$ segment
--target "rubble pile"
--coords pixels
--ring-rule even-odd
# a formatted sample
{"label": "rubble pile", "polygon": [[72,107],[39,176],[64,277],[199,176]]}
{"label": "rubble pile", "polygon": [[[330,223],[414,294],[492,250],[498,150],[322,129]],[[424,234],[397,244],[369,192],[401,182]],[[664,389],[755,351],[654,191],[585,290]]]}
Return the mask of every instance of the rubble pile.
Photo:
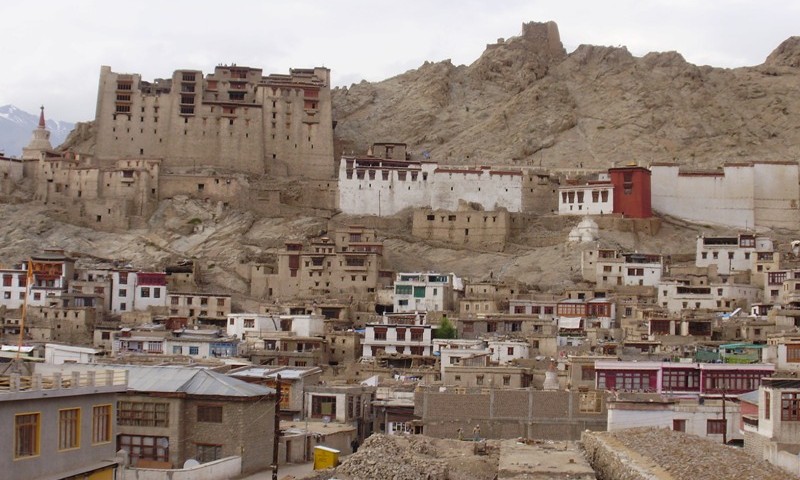
{"label": "rubble pile", "polygon": [[762,460],[753,458],[741,449],[722,445],[697,436],[685,434],[667,429],[657,429],[641,428],[608,433],[618,442],[641,455],[647,457],[677,480],[691,480],[701,478],[708,480],[738,479],[743,480],[782,480],[788,478],[787,472]]}
{"label": "rubble pile", "polygon": [[413,438],[405,439],[375,434],[366,440],[356,453],[347,458],[336,470],[337,475],[342,474],[353,480],[371,480],[376,479],[399,480],[448,480],[448,470],[446,462],[435,458],[436,448],[428,438]]}

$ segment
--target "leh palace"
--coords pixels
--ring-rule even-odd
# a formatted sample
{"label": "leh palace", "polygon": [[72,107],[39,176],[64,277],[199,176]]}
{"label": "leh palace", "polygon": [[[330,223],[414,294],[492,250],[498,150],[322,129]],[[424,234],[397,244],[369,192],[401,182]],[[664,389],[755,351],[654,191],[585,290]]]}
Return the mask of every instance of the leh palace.
{"label": "leh palace", "polygon": [[[578,111],[598,104],[615,113],[605,74],[597,73],[592,93],[581,83],[586,70],[676,78],[689,83],[704,75],[763,77],[777,93],[800,76],[788,58],[791,42],[752,71],[722,73],[689,65],[674,52],[635,58],[623,48],[582,46],[567,55],[554,22],[523,24],[521,35],[492,43],[472,66],[429,63],[384,82],[332,89],[329,68],[319,67],[264,74],[261,68],[221,64],[209,72],[176,69],[169,78],[147,79],[101,66],[94,122],[79,125],[64,145],[53,148],[42,107],[37,128],[20,158],[0,155],[0,199],[20,217],[42,218],[35,245],[0,260],[0,420],[14,440],[0,447],[0,467],[13,479],[46,478],[136,479],[235,478],[304,465],[326,478],[497,478],[498,471],[537,477],[557,471],[575,478],[649,478],[652,473],[692,467],[714,479],[753,474],[755,478],[790,478],[800,466],[800,166],[793,150],[774,149],[770,132],[758,141],[727,133],[725,150],[710,153],[701,132],[678,116],[651,137]],[[42,233],[51,221],[61,225],[58,236]]]}

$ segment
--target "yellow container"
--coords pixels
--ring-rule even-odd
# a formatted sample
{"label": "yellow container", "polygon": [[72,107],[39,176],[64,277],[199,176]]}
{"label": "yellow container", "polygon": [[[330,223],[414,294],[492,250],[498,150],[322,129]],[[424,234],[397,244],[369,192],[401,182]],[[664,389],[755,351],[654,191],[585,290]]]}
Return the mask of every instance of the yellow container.
{"label": "yellow container", "polygon": [[339,457],[340,451],[332,448],[321,446],[314,446],[314,464],[313,466],[314,470],[319,470],[337,467],[339,463]]}

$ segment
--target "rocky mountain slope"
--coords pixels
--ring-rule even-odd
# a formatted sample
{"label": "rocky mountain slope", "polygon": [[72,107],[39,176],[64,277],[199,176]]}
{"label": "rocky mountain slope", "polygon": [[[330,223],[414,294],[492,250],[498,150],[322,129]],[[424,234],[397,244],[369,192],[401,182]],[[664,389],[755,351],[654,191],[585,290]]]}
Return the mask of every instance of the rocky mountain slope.
{"label": "rocky mountain slope", "polygon": [[[677,53],[654,53],[636,59],[623,48],[582,46],[569,54],[563,49],[555,24],[525,24],[522,35],[491,46],[471,66],[455,66],[447,62],[431,63],[379,83],[363,83],[333,92],[337,134],[340,150],[362,153],[374,141],[405,141],[415,157],[429,151],[431,159],[455,163],[509,163],[522,165],[606,167],[615,162],[670,160],[709,165],[723,161],[755,158],[796,159],[800,142],[800,98],[796,92],[800,62],[800,37],[787,40],[760,66],[730,70],[690,65]],[[269,263],[287,238],[302,239],[334,229],[337,225],[360,224],[378,228],[389,267],[399,271],[438,270],[478,279],[517,280],[544,291],[558,291],[579,281],[580,247],[565,245],[567,234],[579,219],[538,220],[512,239],[505,252],[465,251],[449,245],[425,243],[411,237],[408,214],[391,219],[332,217],[281,216],[225,209],[184,198],[163,201],[147,228],[113,235],[60,223],[59,216],[36,204],[24,204],[21,192],[0,206],[4,221],[0,226],[0,259],[8,265],[45,246],[59,246],[80,256],[82,262],[122,260],[140,268],[157,268],[188,257],[200,259],[205,279],[215,288],[245,294],[247,285],[241,266],[252,260]],[[692,255],[698,232],[721,233],[706,227],[666,220],[657,236],[601,230],[602,244],[637,251]],[[95,139],[92,123],[78,124],[66,144],[81,152],[91,152]],[[782,240],[793,239],[784,231]]]}
{"label": "rocky mountain slope", "polygon": [[767,159],[796,159],[800,150],[800,96],[796,93],[800,75],[800,36],[786,40],[759,66],[730,69],[691,65],[677,52],[651,53],[640,58],[630,54],[625,48],[583,45],[567,55],[560,41],[555,23],[524,23],[522,35],[488,47],[478,60],[468,66],[456,66],[448,61],[428,64],[381,82],[356,84],[333,91],[334,115],[338,122],[335,131],[345,153],[361,153],[374,141],[406,142],[417,159],[426,151],[433,160],[451,163],[502,163],[522,165],[606,167],[616,163],[666,161],[712,166],[728,160]]}

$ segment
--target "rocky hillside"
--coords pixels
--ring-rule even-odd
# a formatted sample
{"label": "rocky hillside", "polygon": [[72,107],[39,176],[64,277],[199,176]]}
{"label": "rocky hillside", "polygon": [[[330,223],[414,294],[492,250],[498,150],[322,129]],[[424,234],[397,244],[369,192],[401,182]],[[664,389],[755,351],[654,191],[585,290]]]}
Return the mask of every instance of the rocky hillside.
{"label": "rocky hillside", "polygon": [[335,129],[342,151],[362,153],[373,141],[404,141],[417,159],[427,150],[433,160],[451,163],[502,163],[522,165],[606,167],[615,163],[667,161],[713,166],[727,160],[768,159],[795,159],[800,151],[800,97],[795,93],[800,77],[800,36],[787,39],[760,66],[725,69],[690,64],[677,52],[651,53],[640,58],[632,55],[624,48],[583,45],[567,55],[559,38],[557,25],[551,23],[524,23],[522,35],[488,47],[474,64],[457,66],[447,61],[428,64],[381,82],[356,84],[333,91]]}
{"label": "rocky hillside", "polygon": [[[561,43],[555,23],[524,25],[522,35],[490,46],[471,66],[454,66],[449,62],[431,63],[379,83],[363,83],[333,92],[336,130],[340,150],[362,152],[374,141],[403,141],[416,156],[427,150],[432,159],[456,163],[512,163],[522,165],[606,167],[615,162],[676,160],[684,163],[712,164],[731,159],[795,159],[800,148],[800,97],[795,93],[800,73],[800,37],[787,40],[760,66],[730,70],[690,65],[677,53],[652,53],[638,59],[622,48],[583,46],[568,54]],[[491,278],[522,282],[542,291],[559,291],[580,281],[580,249],[563,243],[576,219],[539,219],[513,238],[504,252],[466,252],[450,245],[425,243],[411,237],[408,214],[393,219],[353,218],[337,214],[333,219],[287,215],[283,217],[220,208],[184,198],[163,201],[146,229],[117,234],[102,233],[61,223],[59,214],[36,204],[21,204],[27,198],[19,191],[0,206],[5,221],[0,227],[0,258],[8,265],[45,246],[60,246],[87,261],[122,260],[142,268],[157,268],[184,258],[200,258],[206,280],[216,288],[246,295],[247,280],[242,267],[252,260],[270,264],[286,238],[300,239],[318,235],[340,225],[361,224],[376,228],[385,244],[387,266],[398,271],[433,270],[451,272],[476,279]],[[708,228],[665,219],[658,236],[602,230],[602,244],[637,251],[692,255],[697,233],[717,233]],[[92,152],[95,139],[92,123],[78,125],[66,144],[81,152]]]}

